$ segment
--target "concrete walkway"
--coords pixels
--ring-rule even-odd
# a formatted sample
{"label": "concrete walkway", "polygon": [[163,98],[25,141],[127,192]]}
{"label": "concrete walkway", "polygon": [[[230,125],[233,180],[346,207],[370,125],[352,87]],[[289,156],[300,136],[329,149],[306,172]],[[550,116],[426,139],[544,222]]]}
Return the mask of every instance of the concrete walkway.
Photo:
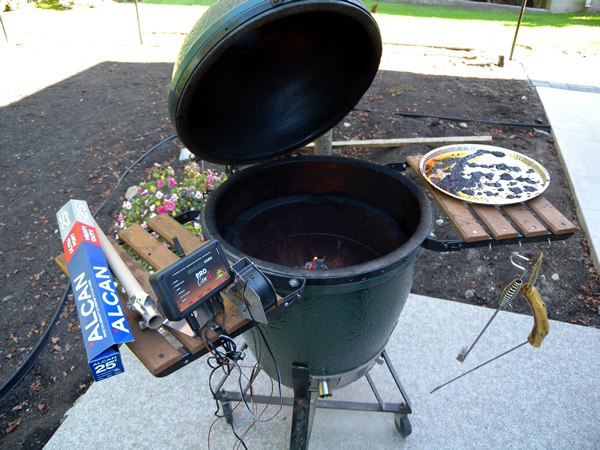
{"label": "concrete walkway", "polygon": [[600,183],[598,175],[600,164],[600,77],[600,63],[577,60],[570,58],[555,58],[543,61],[535,60],[525,62],[525,69],[541,100],[552,129],[552,133],[575,200],[578,219],[587,235],[592,258],[596,271],[600,273],[600,194]]}
{"label": "concrete walkway", "polygon": [[[600,447],[600,391],[597,379],[600,367],[600,330],[552,321],[550,333],[539,349],[527,345],[431,394],[432,388],[525,341],[533,325],[532,317],[502,311],[463,364],[455,359],[462,346],[470,343],[493,313],[488,309],[443,300],[411,295],[387,347],[388,352],[412,403],[412,435],[404,439],[396,431],[392,414],[317,409],[309,449],[471,448],[521,448],[534,449],[563,448],[594,449]],[[215,449],[232,448],[237,440],[224,420],[215,421],[215,407],[208,388],[209,368],[203,359],[163,379],[153,378],[135,357],[124,348],[125,373],[92,385],[48,443],[46,449],[86,449],[159,448],[196,449],[210,447]],[[291,407],[285,407],[271,422],[256,424],[243,439],[248,448],[282,449],[288,447],[291,422]],[[334,393],[334,400],[376,402],[366,382],[362,379]],[[383,366],[377,366],[371,371],[385,401],[400,401],[399,396]],[[242,405],[233,413],[236,430],[240,436],[252,422]],[[270,394],[270,383],[258,385],[258,393]],[[263,417],[269,417],[275,410],[271,407]],[[235,383],[227,388],[236,389]]]}

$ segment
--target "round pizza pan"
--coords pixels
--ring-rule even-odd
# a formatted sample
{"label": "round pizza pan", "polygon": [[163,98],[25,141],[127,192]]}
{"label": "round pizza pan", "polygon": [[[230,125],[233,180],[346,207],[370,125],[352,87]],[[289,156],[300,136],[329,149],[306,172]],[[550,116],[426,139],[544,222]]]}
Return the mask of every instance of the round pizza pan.
{"label": "round pizza pan", "polygon": [[546,190],[550,181],[549,173],[542,165],[533,159],[520,153],[499,147],[473,144],[460,144],[441,147],[424,155],[420,162],[420,172],[433,187],[446,194],[466,202],[489,205],[508,205],[522,202],[535,198]]}

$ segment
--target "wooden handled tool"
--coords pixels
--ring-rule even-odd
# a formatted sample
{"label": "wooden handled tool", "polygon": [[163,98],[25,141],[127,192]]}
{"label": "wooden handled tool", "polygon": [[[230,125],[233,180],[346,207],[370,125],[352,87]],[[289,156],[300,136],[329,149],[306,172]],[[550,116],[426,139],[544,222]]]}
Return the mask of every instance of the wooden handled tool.
{"label": "wooden handled tool", "polygon": [[464,376],[521,347],[528,343],[534,347],[539,348],[543,340],[549,334],[549,323],[546,308],[539,293],[533,284],[529,282],[521,286],[521,290],[532,310],[534,318],[534,326],[528,337],[528,340],[497,356],[456,377],[432,390],[430,393],[434,392]]}

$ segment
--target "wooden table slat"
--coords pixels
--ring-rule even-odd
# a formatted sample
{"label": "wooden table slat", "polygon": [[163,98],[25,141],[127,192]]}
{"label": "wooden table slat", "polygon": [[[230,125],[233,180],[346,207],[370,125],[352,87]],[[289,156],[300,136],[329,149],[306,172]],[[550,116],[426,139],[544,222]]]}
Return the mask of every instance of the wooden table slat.
{"label": "wooden table slat", "polygon": [[177,236],[182,248],[186,254],[192,252],[204,243],[194,234],[170,216],[167,214],[160,214],[149,220],[147,222],[148,227],[157,233],[168,242],[171,247],[175,248],[173,238]]}
{"label": "wooden table slat", "polygon": [[498,240],[518,237],[519,233],[501,213],[496,207],[487,205],[471,204],[470,206],[473,211],[488,229],[494,238]]}
{"label": "wooden table slat", "polygon": [[128,300],[121,295],[121,303],[132,333],[135,340],[126,344],[129,348],[152,374],[156,376],[168,367],[182,359],[181,353],[170,344],[158,331],[150,329],[141,330],[138,323],[140,318],[137,312],[128,308],[126,304]]}
{"label": "wooden table slat", "polygon": [[502,211],[506,214],[525,237],[540,236],[548,235],[548,231],[542,223],[536,219],[530,211],[521,203],[501,207]]}
{"label": "wooden table slat", "polygon": [[164,267],[172,263],[178,259],[177,255],[162,245],[163,244],[139,225],[137,224],[119,231],[118,236],[128,245],[145,261],[156,270]]}
{"label": "wooden table slat", "polygon": [[107,238],[119,256],[126,265],[145,292],[155,299],[156,297],[149,281],[149,272],[129,253],[111,237],[107,237]]}
{"label": "wooden table slat", "polygon": [[419,167],[419,162],[422,155],[407,156],[407,162],[415,172],[444,211],[459,233],[465,242],[488,240],[489,236],[485,230],[477,221],[462,201],[441,193],[428,182],[421,173]]}
{"label": "wooden table slat", "polygon": [[578,228],[573,224],[561,213],[543,196],[539,196],[525,203],[545,224],[553,233],[558,235],[563,234],[574,233]]}

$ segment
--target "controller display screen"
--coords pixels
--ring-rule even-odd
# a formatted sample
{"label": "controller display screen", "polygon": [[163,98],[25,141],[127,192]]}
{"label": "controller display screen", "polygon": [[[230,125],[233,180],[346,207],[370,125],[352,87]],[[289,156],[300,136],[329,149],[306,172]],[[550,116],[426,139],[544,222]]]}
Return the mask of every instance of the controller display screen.
{"label": "controller display screen", "polygon": [[182,259],[174,270],[166,274],[163,280],[164,285],[170,293],[172,301],[181,313],[194,305],[198,306],[206,301],[233,281],[229,265],[217,245],[212,245],[214,241]]}

